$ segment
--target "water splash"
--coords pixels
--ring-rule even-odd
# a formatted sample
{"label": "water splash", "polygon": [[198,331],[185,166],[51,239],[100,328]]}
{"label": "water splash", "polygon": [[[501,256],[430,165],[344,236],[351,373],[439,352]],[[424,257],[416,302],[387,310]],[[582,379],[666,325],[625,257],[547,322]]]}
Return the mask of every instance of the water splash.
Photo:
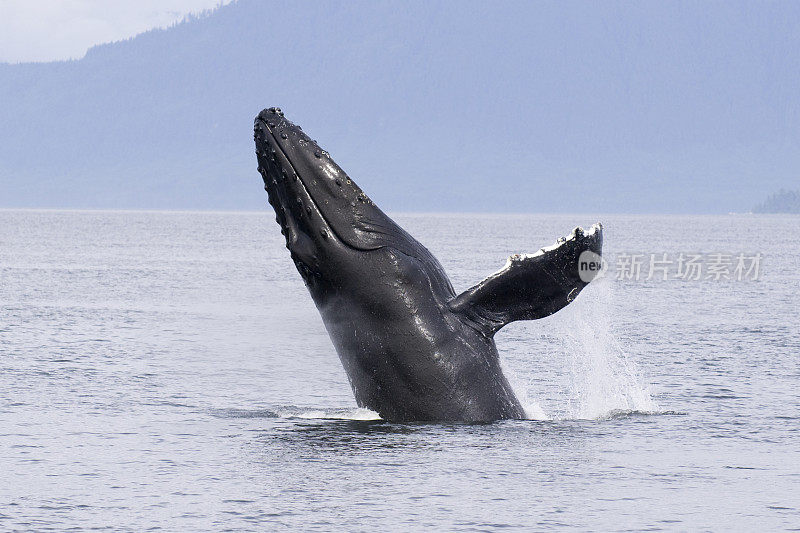
{"label": "water splash", "polygon": [[551,420],[537,401],[526,398],[525,400],[521,400],[524,408],[527,420],[533,420],[542,421]]}
{"label": "water splash", "polygon": [[551,419],[544,410],[538,401],[531,397],[529,393],[529,389],[514,370],[507,365],[504,359],[501,358],[501,369],[523,407],[527,420],[537,420],[542,421]]}
{"label": "water splash", "polygon": [[279,417],[284,418],[316,419],[327,420],[347,420],[360,421],[381,420],[381,417],[375,412],[365,408],[343,408],[339,409],[313,410],[290,410],[279,412]]}
{"label": "water splash", "polygon": [[610,280],[602,279],[588,287],[579,299],[566,309],[563,317],[558,322],[556,333],[562,342],[564,356],[570,368],[572,396],[568,401],[566,412],[567,417],[581,419],[602,419],[614,417],[616,413],[658,413],[658,407],[651,395],[648,387],[644,385],[637,366],[625,351],[613,333],[612,316],[613,284]]}

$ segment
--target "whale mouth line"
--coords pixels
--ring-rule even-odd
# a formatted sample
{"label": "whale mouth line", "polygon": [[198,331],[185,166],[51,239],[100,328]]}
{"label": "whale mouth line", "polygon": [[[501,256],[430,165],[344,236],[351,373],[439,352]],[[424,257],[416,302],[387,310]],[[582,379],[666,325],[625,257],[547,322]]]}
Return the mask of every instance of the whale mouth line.
{"label": "whale mouth line", "polygon": [[[307,186],[303,178],[292,161],[287,151],[282,147],[275,134],[263,118],[259,116],[257,119],[261,126],[272,138],[274,147],[279,150],[286,160],[291,170],[298,179],[299,183],[312,205],[314,210],[319,216],[323,223],[327,228],[339,242],[349,247],[358,250],[343,239],[318,206],[317,202]],[[289,213],[288,216],[295,216]],[[297,231],[302,231],[299,227]],[[285,200],[288,202],[288,198]]]}

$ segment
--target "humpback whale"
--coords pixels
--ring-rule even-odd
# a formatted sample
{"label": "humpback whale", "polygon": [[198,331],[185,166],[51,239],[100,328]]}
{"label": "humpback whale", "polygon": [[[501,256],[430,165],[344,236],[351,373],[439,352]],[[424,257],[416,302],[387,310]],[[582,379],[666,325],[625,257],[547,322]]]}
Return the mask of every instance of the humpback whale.
{"label": "humpback whale", "polygon": [[578,227],[555,244],[532,254],[512,255],[503,268],[458,296],[439,262],[427,249],[379,209],[327,153],[298,126],[286,119],[279,107],[262,110],[255,119],[254,134],[259,171],[291,257],[313,299],[346,372],[357,403],[391,421],[458,421],[473,422],[526,418],[526,413],[502,371],[493,335],[511,321],[536,319],[551,315],[571,302],[596,273],[580,269],[586,253],[599,258],[602,245],[602,227],[596,223],[587,232]]}

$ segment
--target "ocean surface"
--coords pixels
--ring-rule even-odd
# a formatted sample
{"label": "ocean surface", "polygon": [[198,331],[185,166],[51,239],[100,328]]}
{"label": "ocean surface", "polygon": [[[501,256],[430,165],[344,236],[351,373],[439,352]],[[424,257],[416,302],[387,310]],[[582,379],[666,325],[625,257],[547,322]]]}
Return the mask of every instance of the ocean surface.
{"label": "ocean surface", "polygon": [[[506,371],[530,413],[530,420],[477,424],[394,424],[356,406],[344,373],[318,315],[286,251],[273,214],[228,213],[0,210],[0,530],[165,530],[440,531],[551,530],[800,530],[800,216],[396,215],[396,219],[439,257],[459,293],[502,267],[509,254],[536,251],[577,226],[603,221],[608,271],[566,308],[548,319],[509,325],[496,338]],[[740,255],[758,259],[758,271],[736,280],[735,260],[727,276],[718,276],[720,265]],[[701,256],[701,279],[683,279],[677,265],[680,254]],[[675,261],[666,281],[659,272],[647,280],[651,257],[665,258]],[[641,277],[624,267],[636,253],[644,257]]]}

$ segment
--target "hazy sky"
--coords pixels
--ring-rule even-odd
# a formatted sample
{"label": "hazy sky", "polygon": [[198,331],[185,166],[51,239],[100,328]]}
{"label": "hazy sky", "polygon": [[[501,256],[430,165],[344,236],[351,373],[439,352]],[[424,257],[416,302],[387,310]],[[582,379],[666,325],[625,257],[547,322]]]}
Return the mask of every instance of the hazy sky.
{"label": "hazy sky", "polygon": [[187,13],[193,13],[231,2],[216,0],[0,0],[0,62],[50,61],[83,57],[88,48],[96,44],[124,39],[155,27],[164,27],[182,19]]}

